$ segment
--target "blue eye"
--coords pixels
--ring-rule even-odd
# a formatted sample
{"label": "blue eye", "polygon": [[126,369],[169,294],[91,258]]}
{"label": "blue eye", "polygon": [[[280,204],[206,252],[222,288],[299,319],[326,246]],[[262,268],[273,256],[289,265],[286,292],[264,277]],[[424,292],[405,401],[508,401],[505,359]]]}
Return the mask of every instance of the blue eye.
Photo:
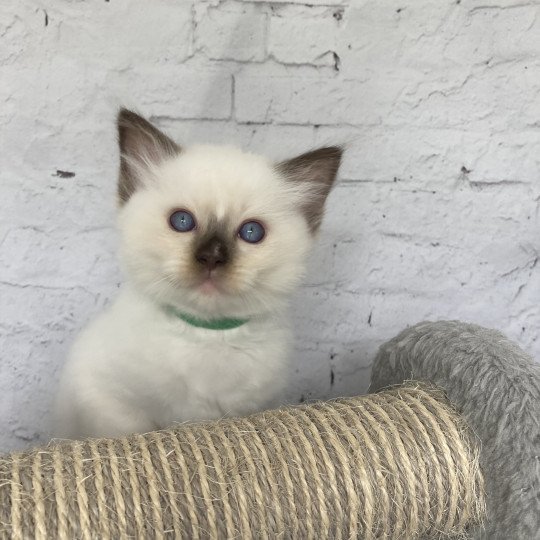
{"label": "blue eye", "polygon": [[258,222],[254,221],[250,221],[243,224],[239,230],[239,236],[245,241],[251,243],[255,243],[260,242],[264,238],[265,234],[265,230],[263,226]]}
{"label": "blue eye", "polygon": [[173,229],[179,232],[186,232],[190,231],[195,228],[196,223],[194,217],[188,212],[183,210],[179,210],[172,213],[169,219],[170,224]]}

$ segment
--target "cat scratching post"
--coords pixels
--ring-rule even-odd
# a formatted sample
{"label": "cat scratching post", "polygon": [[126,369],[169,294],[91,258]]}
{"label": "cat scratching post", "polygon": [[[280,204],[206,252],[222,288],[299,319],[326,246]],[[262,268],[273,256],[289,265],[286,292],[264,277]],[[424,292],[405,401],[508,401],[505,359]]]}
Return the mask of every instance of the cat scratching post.
{"label": "cat scratching post", "polygon": [[8,456],[0,460],[0,536],[18,538],[194,538],[288,538],[293,539],[356,538],[407,538],[460,536],[470,527],[481,522],[484,512],[483,481],[478,466],[479,452],[473,437],[439,390],[426,385],[409,385],[367,396],[260,413],[246,418],[183,426],[170,430],[125,438],[72,442]]}

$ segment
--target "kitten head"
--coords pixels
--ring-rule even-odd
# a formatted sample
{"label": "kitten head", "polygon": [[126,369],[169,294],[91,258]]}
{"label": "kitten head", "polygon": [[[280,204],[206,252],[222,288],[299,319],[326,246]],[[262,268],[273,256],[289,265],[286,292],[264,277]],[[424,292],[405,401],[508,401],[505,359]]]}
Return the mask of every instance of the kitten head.
{"label": "kitten head", "polygon": [[169,305],[196,316],[206,318],[251,316],[273,311],[281,307],[303,274],[305,257],[321,221],[324,203],[335,179],[342,153],[339,147],[322,148],[275,165],[262,157],[227,146],[205,146],[181,147],[144,119],[129,110],[121,109],[118,118],[119,141],[121,156],[118,190],[122,239],[122,259],[130,278],[136,287],[163,305]]}

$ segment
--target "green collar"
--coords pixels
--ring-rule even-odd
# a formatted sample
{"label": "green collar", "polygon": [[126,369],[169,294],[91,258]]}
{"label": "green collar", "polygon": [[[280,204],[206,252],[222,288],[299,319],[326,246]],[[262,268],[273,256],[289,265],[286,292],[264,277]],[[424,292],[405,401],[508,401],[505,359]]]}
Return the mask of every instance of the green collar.
{"label": "green collar", "polygon": [[240,327],[241,326],[248,322],[248,319],[226,318],[207,320],[197,318],[193,316],[179,311],[174,308],[169,306],[168,311],[175,316],[190,325],[195,327],[208,329],[211,330],[228,330]]}

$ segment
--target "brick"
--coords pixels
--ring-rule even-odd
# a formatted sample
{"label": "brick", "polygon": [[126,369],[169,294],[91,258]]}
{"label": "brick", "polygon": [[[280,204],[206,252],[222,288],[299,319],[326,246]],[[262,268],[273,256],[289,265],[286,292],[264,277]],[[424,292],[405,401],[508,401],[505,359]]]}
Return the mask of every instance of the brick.
{"label": "brick", "polygon": [[58,4],[48,11],[50,25],[57,27],[58,37],[57,49],[65,56],[72,57],[89,64],[105,65],[111,68],[121,69],[132,68],[136,69],[142,65],[169,64],[181,63],[190,54],[191,44],[191,5],[187,2],[175,2],[171,0],[164,0],[153,3],[150,10],[146,0],[116,0],[109,2],[103,2],[98,6],[85,3],[75,3],[68,7]]}
{"label": "brick", "polygon": [[352,79],[321,75],[311,77],[279,76],[261,76],[245,70],[236,77],[236,105],[237,117],[240,121],[330,125],[341,124],[370,125],[384,123],[390,126],[408,125],[441,128],[455,128],[467,126],[471,129],[486,129],[501,130],[510,127],[516,129],[526,127],[530,123],[512,105],[519,94],[522,106],[532,106],[535,100],[534,83],[540,76],[540,64],[525,64],[520,62],[507,66],[501,65],[475,73],[465,74],[454,72],[442,78],[418,82],[416,73],[412,79],[402,72],[387,76],[375,75]]}
{"label": "brick", "polygon": [[[141,77],[138,73],[131,72],[111,74],[109,78],[111,86],[109,91],[113,91],[120,103],[127,104],[139,109],[148,116],[169,116],[173,118],[185,118],[222,119],[230,117],[232,104],[232,78],[226,71],[213,68],[208,68],[197,64],[187,65],[171,66],[165,70],[161,68],[149,68],[145,70],[145,77]],[[201,80],[201,71],[204,71],[205,77]]]}
{"label": "brick", "polygon": [[[2,46],[0,49],[0,69],[8,65],[12,65],[18,63],[20,68],[21,62],[32,58],[36,51],[44,47],[44,34],[42,31],[44,24],[45,16],[45,12],[30,5],[18,5],[16,11],[4,3],[0,7],[0,35],[2,38]],[[3,78],[3,86],[6,79]]]}
{"label": "brick", "polygon": [[359,128],[322,126],[316,130],[315,145],[346,144],[346,149],[341,174],[342,178],[352,180],[367,180],[381,182],[395,182],[408,189],[414,187],[428,190],[451,189],[463,182],[477,183],[503,181],[517,181],[535,185],[536,157],[540,151],[540,136],[536,130],[508,130],[494,134],[488,129],[481,131],[451,128],[445,129],[414,127],[369,127]]}
{"label": "brick", "polygon": [[[102,277],[110,279],[110,273],[105,269],[115,266],[116,235],[114,229],[108,228],[109,232],[104,239],[103,228],[96,228],[89,230],[76,232],[72,230],[62,238],[57,230],[52,233],[41,233],[37,227],[28,226],[23,228],[9,230],[3,238],[3,251],[0,255],[0,263],[3,267],[2,279],[8,282],[39,287],[65,288],[76,287],[87,279],[91,283]],[[100,263],[95,265],[97,256]]]}
{"label": "brick", "polygon": [[269,42],[268,49],[270,55],[279,62],[287,64],[304,64],[338,66],[340,45],[338,37],[343,23],[344,10],[340,8],[335,9],[308,7],[288,7],[280,9],[275,9],[270,18],[268,37]]}
{"label": "brick", "polygon": [[536,56],[538,49],[538,41],[537,37],[540,33],[540,20],[538,20],[538,5],[512,5],[506,2],[504,6],[477,6],[466,14],[466,25],[462,25],[459,32],[446,44],[446,56],[457,62],[462,62],[466,59],[496,63],[501,60],[510,60],[529,56],[532,60]]}
{"label": "brick", "polygon": [[261,76],[242,71],[236,78],[236,94],[235,98],[236,118],[243,122],[307,124],[376,124],[381,122],[384,115],[389,113],[391,105],[399,93],[398,86],[381,85],[370,79],[344,80],[323,75],[310,77],[280,76]]}
{"label": "brick", "polygon": [[242,61],[263,61],[266,55],[265,46],[267,15],[261,6],[227,2],[216,6],[203,6],[197,18],[195,37],[195,47],[209,58]]}
{"label": "brick", "polygon": [[343,179],[354,180],[398,183],[402,187],[412,186],[428,189],[439,189],[444,186],[453,186],[461,172],[461,166],[466,165],[469,169],[479,152],[483,152],[487,145],[487,132],[469,133],[454,129],[438,129],[403,127],[392,128],[376,126],[370,126],[354,128],[322,126],[316,130],[316,146],[331,144],[342,144],[346,145],[341,175]]}
{"label": "brick", "polygon": [[[456,69],[445,76],[428,79],[407,89],[404,98],[393,108],[389,123],[418,125],[438,127],[466,127],[470,129],[483,129],[499,131],[511,128],[517,130],[528,126],[528,120],[521,115],[520,111],[522,106],[530,106],[536,99],[536,82],[540,76],[540,64],[521,61],[517,61],[508,65],[498,64],[491,67],[485,65],[466,73]],[[519,95],[520,110],[514,106]]]}

